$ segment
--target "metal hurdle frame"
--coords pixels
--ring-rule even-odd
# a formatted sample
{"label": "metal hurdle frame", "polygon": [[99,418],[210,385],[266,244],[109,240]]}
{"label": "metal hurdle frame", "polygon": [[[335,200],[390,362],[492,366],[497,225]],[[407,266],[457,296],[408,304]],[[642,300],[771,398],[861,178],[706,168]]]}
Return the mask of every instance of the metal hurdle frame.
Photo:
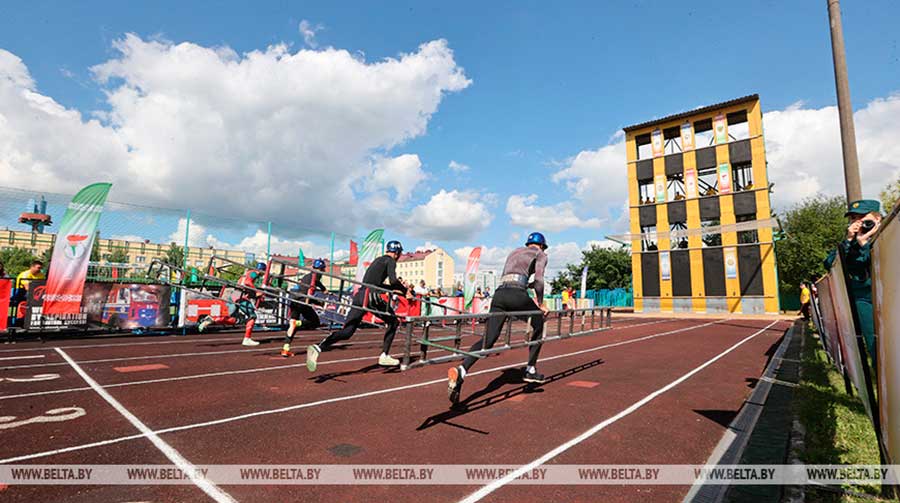
{"label": "metal hurdle frame", "polygon": [[[401,371],[427,365],[444,363],[470,356],[481,359],[493,354],[509,350],[598,333],[611,328],[611,307],[586,308],[549,311],[544,319],[545,334],[548,323],[555,319],[557,324],[557,334],[534,341],[512,342],[512,321],[516,319],[527,319],[533,316],[544,316],[542,311],[501,312],[478,314],[465,314],[446,316],[429,316],[409,317],[401,366]],[[499,317],[504,318],[505,334],[501,334],[504,344],[473,352],[460,350],[463,323],[476,323]],[[430,329],[436,322],[453,323],[455,331],[454,335],[435,338],[429,338]],[[428,359],[427,353],[430,346],[447,351],[452,354]],[[412,362],[414,342],[419,344],[418,359]],[[422,338],[415,338],[415,329],[418,325],[422,327]],[[481,336],[483,345],[487,335],[486,324]],[[439,343],[454,340],[453,347]],[[566,333],[563,333],[565,318],[567,318]],[[576,318],[580,319],[576,331]],[[525,333],[531,333],[529,325]]]}

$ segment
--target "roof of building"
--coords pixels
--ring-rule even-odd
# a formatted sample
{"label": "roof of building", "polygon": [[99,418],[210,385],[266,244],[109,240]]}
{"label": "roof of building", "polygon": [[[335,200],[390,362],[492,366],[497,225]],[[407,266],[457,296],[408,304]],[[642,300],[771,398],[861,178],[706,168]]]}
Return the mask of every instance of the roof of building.
{"label": "roof of building", "polygon": [[626,133],[660,124],[669,122],[695,115],[703,114],[720,108],[724,108],[740,104],[759,100],[758,94],[753,94],[719,103],[698,108],[657,119],[622,128]]}
{"label": "roof of building", "polygon": [[402,254],[398,261],[400,262],[415,261],[424,260],[427,256],[436,251],[436,250],[429,249],[427,250],[417,251],[415,252]]}

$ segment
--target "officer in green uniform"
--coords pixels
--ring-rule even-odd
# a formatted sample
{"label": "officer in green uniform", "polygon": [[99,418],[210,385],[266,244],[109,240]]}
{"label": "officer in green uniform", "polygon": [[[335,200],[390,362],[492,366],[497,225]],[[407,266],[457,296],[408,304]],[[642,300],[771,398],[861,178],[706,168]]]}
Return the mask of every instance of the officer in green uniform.
{"label": "officer in green uniform", "polygon": [[[858,330],[864,337],[869,354],[875,359],[874,322],[871,294],[870,256],[871,250],[871,238],[878,230],[882,217],[880,210],[880,202],[876,200],[859,200],[851,203],[845,216],[850,219],[846,237],[838,246],[845,259],[844,268],[849,281],[847,286],[851,302],[855,303],[859,324]],[[836,248],[830,252],[824,263],[826,269],[830,269],[838,253]]]}

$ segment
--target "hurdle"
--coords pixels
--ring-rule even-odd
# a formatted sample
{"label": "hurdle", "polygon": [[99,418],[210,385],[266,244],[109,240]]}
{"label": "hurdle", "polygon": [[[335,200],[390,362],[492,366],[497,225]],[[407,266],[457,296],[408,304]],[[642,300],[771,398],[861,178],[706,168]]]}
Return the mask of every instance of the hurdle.
{"label": "hurdle", "polygon": [[[612,307],[595,307],[566,310],[550,311],[545,318],[542,311],[499,312],[493,313],[409,317],[405,333],[404,348],[401,363],[401,371],[428,365],[444,363],[468,357],[481,359],[493,354],[504,352],[509,350],[595,334],[611,328]],[[463,336],[478,336],[474,327],[484,325],[480,335],[483,346],[487,335],[487,320],[503,318],[504,329],[502,346],[499,342],[492,348],[471,352],[460,349]],[[514,320],[528,319],[533,316],[544,316],[544,336],[541,340],[529,341],[532,326],[527,325],[525,339],[521,341],[513,341],[512,324]],[[448,336],[432,337],[431,333],[436,323],[451,324],[453,334]],[[428,358],[428,348],[434,348],[446,351],[451,354]],[[547,336],[547,325],[556,322],[556,335]],[[472,333],[463,334],[463,325],[472,324]],[[420,347],[414,356],[413,349],[416,343]],[[421,336],[418,336],[417,329],[421,330]],[[453,345],[443,344],[452,341]]]}

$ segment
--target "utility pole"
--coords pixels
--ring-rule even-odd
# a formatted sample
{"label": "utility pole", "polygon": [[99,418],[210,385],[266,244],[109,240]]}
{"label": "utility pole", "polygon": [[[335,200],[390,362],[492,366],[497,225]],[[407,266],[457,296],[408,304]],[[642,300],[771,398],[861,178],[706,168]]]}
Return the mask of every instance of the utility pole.
{"label": "utility pole", "polygon": [[862,199],[861,187],[852,108],[849,87],[843,33],[839,0],[827,0],[834,68],[841,136],[845,184],[848,203]]}

